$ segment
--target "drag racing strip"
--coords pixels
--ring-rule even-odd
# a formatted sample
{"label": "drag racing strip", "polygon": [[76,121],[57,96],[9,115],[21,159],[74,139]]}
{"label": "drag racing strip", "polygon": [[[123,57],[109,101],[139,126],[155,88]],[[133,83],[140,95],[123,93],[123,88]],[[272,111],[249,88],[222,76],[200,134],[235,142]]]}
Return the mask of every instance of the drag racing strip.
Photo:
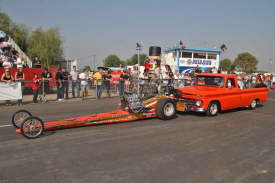
{"label": "drag racing strip", "polygon": [[14,126],[12,125],[0,125],[0,128],[9,127]]}

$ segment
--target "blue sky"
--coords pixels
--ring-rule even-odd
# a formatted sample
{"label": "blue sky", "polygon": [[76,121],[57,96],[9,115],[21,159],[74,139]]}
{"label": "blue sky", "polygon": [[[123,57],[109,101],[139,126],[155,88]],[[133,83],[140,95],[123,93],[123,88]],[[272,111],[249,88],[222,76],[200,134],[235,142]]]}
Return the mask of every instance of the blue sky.
{"label": "blue sky", "polygon": [[[91,64],[92,57],[88,55],[96,54],[97,65],[100,65],[102,60],[109,54],[115,54],[119,55],[121,59],[126,59],[135,53],[135,43],[140,42],[143,46],[143,52],[148,53],[148,46],[157,45],[164,47],[172,47],[181,40],[190,47],[207,47],[211,48],[220,46],[224,42],[229,49],[222,55],[222,59],[227,57],[234,59],[239,53],[248,51],[257,57],[260,62],[259,69],[271,70],[275,71],[275,0],[269,0],[168,0],[141,0],[137,1],[127,0],[21,0],[0,0],[0,10],[8,14],[15,22],[25,24],[33,29],[40,27],[47,28],[55,26],[59,28],[63,38],[66,58],[81,58],[81,65]],[[270,60],[274,62],[271,66]]]}

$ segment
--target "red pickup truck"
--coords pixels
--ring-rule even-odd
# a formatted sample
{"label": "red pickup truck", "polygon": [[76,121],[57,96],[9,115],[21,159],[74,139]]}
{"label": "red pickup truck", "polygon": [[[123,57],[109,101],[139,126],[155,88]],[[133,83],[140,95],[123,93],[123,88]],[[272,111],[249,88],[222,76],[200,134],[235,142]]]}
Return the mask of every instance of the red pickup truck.
{"label": "red pickup truck", "polygon": [[214,74],[207,73],[203,74],[198,74],[195,80],[195,84],[191,86],[183,88],[178,88],[179,101],[184,103],[187,111],[203,112],[210,116],[214,116],[218,114],[218,112],[231,109],[243,107],[250,107],[250,109],[256,109],[257,105],[266,101],[268,97],[268,91],[267,87],[252,88],[246,89],[239,89],[238,83],[237,76],[233,74]]}

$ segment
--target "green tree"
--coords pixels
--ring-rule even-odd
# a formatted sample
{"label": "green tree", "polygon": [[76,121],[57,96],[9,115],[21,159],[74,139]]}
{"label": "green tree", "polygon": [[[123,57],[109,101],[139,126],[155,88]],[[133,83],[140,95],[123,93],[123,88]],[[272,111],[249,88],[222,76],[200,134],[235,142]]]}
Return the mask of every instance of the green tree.
{"label": "green tree", "polygon": [[41,59],[43,66],[48,67],[55,65],[57,65],[57,60],[59,60],[64,57],[63,56],[62,42],[60,34],[58,28],[51,28],[45,31],[41,28],[38,28],[32,32],[29,39],[28,40],[28,48],[27,53],[33,61],[34,57],[38,57]]}
{"label": "green tree", "polygon": [[13,26],[13,31],[11,35],[12,38],[18,45],[22,50],[22,51],[26,52],[28,48],[27,43],[27,42],[29,35],[29,30],[25,25],[21,24],[17,24]]}
{"label": "green tree", "polygon": [[83,70],[87,70],[91,71],[91,67],[87,65],[86,64],[83,68]]}
{"label": "green tree", "polygon": [[108,56],[103,60],[103,62],[105,67],[117,67],[125,65],[123,64],[125,63],[121,60],[120,59],[117,55],[112,54]]}
{"label": "green tree", "polygon": [[[135,54],[133,56],[128,59],[127,59],[126,63],[128,64],[126,65],[133,65],[138,64],[138,56],[139,55]],[[149,57],[145,54],[140,54],[140,64],[143,65],[145,60],[149,59],[147,58]]]}
{"label": "green tree", "polygon": [[240,53],[235,60],[233,64],[234,65],[236,70],[244,72],[250,73],[257,70],[257,68],[258,60],[251,54],[247,52],[243,53]]}
{"label": "green tree", "polygon": [[10,24],[11,26],[12,21],[8,15],[4,13],[0,13],[0,20],[1,30],[2,30],[7,33],[8,33],[9,29]]}
{"label": "green tree", "polygon": [[221,59],[220,66],[223,71],[231,71],[232,61],[229,59],[223,59],[222,61]]}
{"label": "green tree", "polygon": [[7,34],[13,39],[24,52],[27,50],[27,41],[29,34],[29,30],[25,25],[17,24],[14,23],[7,14],[3,13],[0,13],[0,30],[4,31]]}

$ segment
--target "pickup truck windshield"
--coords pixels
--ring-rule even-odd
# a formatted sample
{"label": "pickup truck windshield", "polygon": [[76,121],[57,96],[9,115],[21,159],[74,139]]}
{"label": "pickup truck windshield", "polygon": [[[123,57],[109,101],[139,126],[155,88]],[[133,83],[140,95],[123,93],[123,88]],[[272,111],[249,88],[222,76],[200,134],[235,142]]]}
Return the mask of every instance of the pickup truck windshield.
{"label": "pickup truck windshield", "polygon": [[197,76],[196,78],[195,85],[204,86],[216,87],[223,88],[224,86],[224,78],[222,77],[206,76]]}

